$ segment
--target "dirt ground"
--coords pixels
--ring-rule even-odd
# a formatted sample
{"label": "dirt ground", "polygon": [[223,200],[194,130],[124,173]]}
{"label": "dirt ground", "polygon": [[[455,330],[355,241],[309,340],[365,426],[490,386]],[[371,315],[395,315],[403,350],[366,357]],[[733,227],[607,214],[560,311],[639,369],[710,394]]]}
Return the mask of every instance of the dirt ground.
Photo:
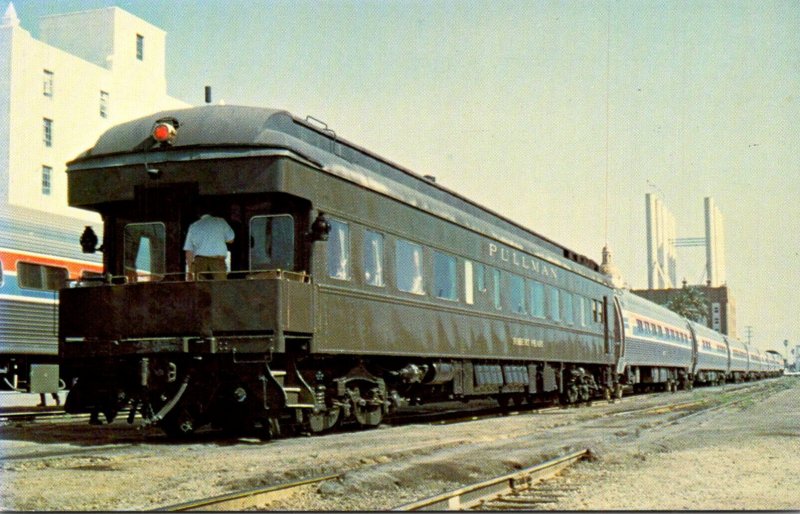
{"label": "dirt ground", "polygon": [[[209,437],[186,443],[169,442],[158,434],[138,431],[122,422],[100,427],[74,423],[11,423],[0,427],[0,508],[7,510],[144,510],[163,507],[199,498],[326,474],[346,472],[341,480],[322,484],[281,503],[262,506],[271,510],[384,510],[537,463],[577,449],[591,448],[598,458],[570,469],[559,480],[575,491],[566,498],[542,508],[549,510],[740,510],[800,509],[800,467],[796,464],[800,448],[800,379],[788,377],[752,385],[719,387],[627,398],[613,405],[597,401],[593,407],[560,410],[447,425],[413,425],[264,442],[247,438],[228,440]],[[703,407],[721,397],[746,398],[740,404],[682,419],[693,407],[637,410],[688,401]]]}
{"label": "dirt ground", "polygon": [[582,486],[575,494],[551,507],[558,510],[774,510],[800,510],[800,380],[791,377],[791,386],[771,396],[754,398],[738,406],[649,433],[642,433],[636,444],[618,452],[609,447],[599,463],[582,463],[565,473],[564,484]]}

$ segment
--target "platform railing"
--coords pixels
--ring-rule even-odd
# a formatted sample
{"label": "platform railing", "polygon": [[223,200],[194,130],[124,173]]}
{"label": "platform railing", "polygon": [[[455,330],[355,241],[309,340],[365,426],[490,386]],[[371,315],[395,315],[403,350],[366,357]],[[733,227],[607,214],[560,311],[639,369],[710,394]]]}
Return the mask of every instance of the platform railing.
{"label": "platform railing", "polygon": [[250,270],[215,272],[206,272],[196,273],[190,272],[156,273],[133,270],[129,270],[123,275],[104,274],[92,272],[85,272],[76,280],[69,280],[69,288],[109,285],[122,285],[140,283],[161,282],[161,283],[244,279],[249,280],[287,280],[305,283],[311,283],[311,277],[308,273],[276,269],[268,269],[266,270]]}

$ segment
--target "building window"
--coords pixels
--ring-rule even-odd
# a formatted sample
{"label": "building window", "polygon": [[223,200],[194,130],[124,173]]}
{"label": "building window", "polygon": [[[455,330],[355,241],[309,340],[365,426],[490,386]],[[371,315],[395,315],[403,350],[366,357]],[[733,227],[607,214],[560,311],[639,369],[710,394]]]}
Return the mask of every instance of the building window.
{"label": "building window", "polygon": [[458,300],[457,289],[457,263],[455,257],[437,252],[434,252],[434,291],[437,298],[454,301]]}
{"label": "building window", "polygon": [[420,295],[424,294],[423,277],[423,268],[422,247],[416,244],[403,240],[397,240],[396,245],[396,283],[399,290]]}
{"label": "building window", "polygon": [[332,219],[330,222],[331,228],[327,245],[328,250],[327,257],[327,261],[328,273],[331,278],[342,280],[350,280],[350,232],[349,225],[344,222]]}
{"label": "building window", "polygon": [[53,120],[44,117],[43,122],[43,141],[46,147],[52,147],[53,125]]}
{"label": "building window", "polygon": [[100,91],[100,96],[99,113],[102,118],[108,118],[108,109],[109,93],[104,91]]}
{"label": "building window", "polygon": [[136,56],[139,61],[143,60],[144,44],[144,36],[137,34],[136,37]]}
{"label": "building window", "polygon": [[51,195],[51,187],[52,167],[43,165],[41,171],[41,175],[42,195]]}
{"label": "building window", "polygon": [[364,239],[363,255],[364,263],[364,276],[365,282],[369,285],[381,287],[384,286],[384,277],[383,273],[384,267],[384,238],[382,233],[375,232],[366,229]]}
{"label": "building window", "polygon": [[43,95],[47,97],[53,97],[53,87],[54,75],[52,71],[45,69],[43,72]]}

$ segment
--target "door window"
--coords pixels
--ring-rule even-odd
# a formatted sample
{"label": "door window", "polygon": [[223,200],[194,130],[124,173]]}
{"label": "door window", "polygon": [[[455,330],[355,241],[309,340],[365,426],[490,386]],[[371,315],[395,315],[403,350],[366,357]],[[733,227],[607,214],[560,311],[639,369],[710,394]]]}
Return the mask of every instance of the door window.
{"label": "door window", "polygon": [[287,214],[277,215],[256,216],[250,219],[250,271],[279,270],[294,270],[294,222],[292,216]]}
{"label": "door window", "polygon": [[165,223],[160,222],[150,223],[132,223],[125,226],[124,233],[124,264],[125,274],[130,280],[147,281],[161,279],[165,273],[166,261],[165,249],[166,233]]}

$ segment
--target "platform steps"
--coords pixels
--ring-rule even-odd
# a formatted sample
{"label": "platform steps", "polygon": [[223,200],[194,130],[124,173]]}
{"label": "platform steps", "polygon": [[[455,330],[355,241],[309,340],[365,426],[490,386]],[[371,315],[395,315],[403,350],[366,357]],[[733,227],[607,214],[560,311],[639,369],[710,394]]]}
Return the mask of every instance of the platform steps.
{"label": "platform steps", "polygon": [[[273,385],[277,385],[282,394],[285,408],[302,409],[314,409],[314,392],[300,375],[296,373],[292,373],[282,370],[273,370],[269,369],[270,381]],[[288,383],[291,378],[294,385]]]}

